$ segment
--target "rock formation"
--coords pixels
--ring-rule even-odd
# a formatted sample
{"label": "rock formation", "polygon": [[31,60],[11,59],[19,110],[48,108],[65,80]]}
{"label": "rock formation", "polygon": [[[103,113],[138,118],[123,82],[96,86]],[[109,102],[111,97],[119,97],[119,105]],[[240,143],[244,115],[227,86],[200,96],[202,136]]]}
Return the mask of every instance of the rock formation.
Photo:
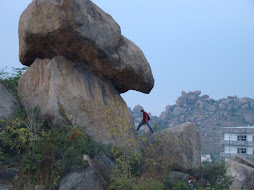
{"label": "rock formation", "polygon": [[[207,95],[201,95],[201,91],[194,91],[187,93],[182,91],[182,95],[177,99],[176,104],[166,106],[165,111],[161,113],[160,117],[151,116],[151,118],[155,124],[156,123],[163,128],[171,127],[179,124],[187,122],[191,122],[196,125],[201,134],[203,142],[202,143],[202,154],[211,154],[218,155],[220,149],[219,144],[220,139],[222,134],[220,128],[224,127],[243,126],[254,125],[254,100],[250,98],[239,98],[236,96],[230,96],[217,100],[212,99]],[[134,118],[134,122],[138,118],[135,114],[133,114]],[[134,109],[132,113],[135,113]]]}
{"label": "rock formation", "polygon": [[[155,161],[160,164],[167,164],[162,168],[166,169],[166,167],[170,168],[175,171],[184,172],[188,172],[195,169],[199,168],[201,163],[201,142],[200,135],[195,126],[191,123],[185,123],[180,125],[165,129],[158,132],[152,136],[148,140],[148,144],[149,144],[145,150],[145,156],[150,159]],[[149,171],[152,167],[149,167],[148,170]]]}
{"label": "rock formation", "polygon": [[233,183],[231,187],[229,188],[232,190],[237,190],[242,188],[245,190],[252,190],[254,186],[254,177],[253,179],[254,173],[254,162],[236,155],[233,156],[229,159],[231,160],[226,161],[227,175],[228,176],[233,180]]}
{"label": "rock formation", "polygon": [[90,135],[94,137],[99,141],[105,143],[111,142],[109,135],[110,128],[115,125],[123,124],[127,127],[126,134],[131,134],[133,129],[133,124],[126,105],[120,94],[131,89],[146,93],[149,93],[153,87],[154,81],[150,67],[143,53],[137,46],[122,35],[119,26],[110,15],[104,12],[89,0],[73,0],[69,1],[63,0],[34,0],[22,14],[20,18],[19,26],[20,58],[21,63],[30,67],[26,73],[22,76],[19,82],[18,91],[22,105],[28,108],[39,106],[42,118],[46,120],[52,125],[59,126],[63,124],[73,125],[86,126]]}
{"label": "rock formation", "polygon": [[19,104],[16,99],[12,96],[4,86],[0,83],[0,98],[1,96],[0,101],[0,119],[6,117],[10,116],[12,115],[14,111],[16,106],[19,106]]}
{"label": "rock formation", "polygon": [[79,63],[87,66],[99,76],[109,80],[110,82],[120,93],[128,91],[130,89],[137,90],[148,94],[153,87],[154,82],[150,67],[142,51],[137,46],[122,35],[119,25],[114,21],[112,17],[103,11],[89,0],[34,0],[22,14],[20,18],[19,29],[20,53],[20,61],[25,65],[30,66],[37,58],[44,59],[50,59],[60,55]]}

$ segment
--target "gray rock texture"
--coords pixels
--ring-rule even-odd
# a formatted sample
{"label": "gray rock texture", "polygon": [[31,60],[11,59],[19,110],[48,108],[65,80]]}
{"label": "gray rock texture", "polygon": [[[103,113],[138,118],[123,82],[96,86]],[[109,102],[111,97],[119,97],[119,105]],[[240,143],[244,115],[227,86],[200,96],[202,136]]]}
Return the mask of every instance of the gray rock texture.
{"label": "gray rock texture", "polygon": [[19,25],[19,39],[20,49],[19,54],[21,63],[25,65],[30,66],[37,58],[46,59],[51,59],[56,56],[60,55],[79,63],[87,66],[99,76],[110,81],[117,91],[121,93],[125,92],[131,89],[147,93],[149,93],[153,87],[154,81],[150,66],[141,50],[131,41],[121,35],[121,31],[119,26],[111,16],[106,13],[89,0],[34,0],[21,15]]}
{"label": "gray rock texture", "polygon": [[0,82],[0,118],[2,118],[7,117],[12,115],[14,111],[16,106],[19,106],[19,104],[17,100],[12,96],[4,86]]}
{"label": "gray rock texture", "polygon": [[0,183],[12,183],[16,180],[18,179],[18,168],[9,168],[5,170],[0,172]]}
{"label": "gray rock texture", "polygon": [[191,123],[186,123],[170,128],[162,130],[151,136],[148,140],[148,145],[145,151],[145,156],[155,161],[160,164],[165,165],[163,168],[168,167],[176,171],[183,172],[187,172],[200,167],[201,161],[201,144],[200,135],[195,126]]}
{"label": "gray rock texture", "polygon": [[104,154],[103,153],[96,155],[92,160],[92,166],[97,169],[105,180],[109,182],[110,180],[110,176],[113,171],[116,167],[116,165]]}
{"label": "gray rock texture", "polygon": [[12,186],[10,185],[0,184],[0,190],[11,190],[12,188]]}
{"label": "gray rock texture", "polygon": [[254,168],[254,162],[248,159],[242,157],[238,155],[232,155],[230,159],[231,160],[233,160],[234,161],[248,166]]}
{"label": "gray rock texture", "polygon": [[[47,59],[37,59],[30,67],[27,71],[21,78],[18,85],[18,92],[22,105],[27,108],[31,108],[39,106],[42,118],[50,124],[55,126],[68,125],[86,126],[88,133],[98,141],[104,143],[112,142],[110,131],[111,128],[120,124],[124,125],[126,131],[125,135],[133,135],[132,121],[126,104],[119,94],[111,84],[102,80],[84,66],[71,61],[63,57],[56,57],[51,60]],[[121,122],[116,119],[121,117]]]}
{"label": "gray rock texture", "polygon": [[188,177],[189,175],[185,173],[175,171],[171,171],[168,177],[170,180],[174,182],[182,180],[183,181],[187,181],[188,179]]}
{"label": "gray rock texture", "polygon": [[245,190],[252,190],[254,186],[254,177],[253,179],[254,173],[254,168],[250,166],[253,166],[253,162],[252,162],[238,156],[237,157],[233,157],[230,160],[226,161],[226,166],[227,170],[226,175],[230,177],[233,181],[233,183],[231,187],[229,188],[232,190],[237,190],[242,188]]}
{"label": "gray rock texture", "polygon": [[68,175],[63,178],[60,184],[59,190],[104,190],[104,181],[102,177],[95,171],[93,167],[88,167],[87,169],[83,170],[77,170],[70,173]]}

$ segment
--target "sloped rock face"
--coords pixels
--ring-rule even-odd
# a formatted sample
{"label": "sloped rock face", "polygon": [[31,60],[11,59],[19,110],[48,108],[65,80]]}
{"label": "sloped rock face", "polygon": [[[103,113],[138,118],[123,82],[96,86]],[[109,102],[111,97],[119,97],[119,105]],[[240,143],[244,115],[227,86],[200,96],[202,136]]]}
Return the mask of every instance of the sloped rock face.
{"label": "sloped rock face", "polygon": [[31,108],[39,106],[42,118],[54,126],[69,125],[87,126],[88,133],[98,141],[100,142],[107,143],[111,142],[110,132],[109,132],[111,125],[117,125],[117,123],[111,123],[116,118],[121,118],[121,123],[126,125],[126,134],[132,135],[134,129],[130,127],[132,123],[126,104],[119,94],[112,86],[112,85],[102,80],[82,65],[78,64],[60,56],[52,59],[53,60],[45,59],[37,59],[19,81],[18,89],[18,93],[23,106],[27,108]]}
{"label": "sloped rock face", "polygon": [[254,186],[254,177],[253,179],[254,173],[254,164],[253,162],[243,158],[239,156],[233,156],[230,160],[226,161],[226,165],[227,171],[226,175],[230,177],[233,181],[233,183],[230,189],[235,190],[241,189],[242,188],[246,190],[252,190]]}
{"label": "sloped rock face", "polygon": [[46,59],[51,59],[56,56],[61,55],[71,60],[88,66],[96,75],[101,77],[110,81],[117,91],[121,93],[125,92],[131,89],[147,93],[149,93],[153,87],[154,81],[150,67],[142,51],[131,41],[121,35],[120,27],[111,16],[103,11],[89,0],[34,0],[22,14],[20,18],[19,27],[20,61],[25,65],[30,66],[37,58]]}
{"label": "sloped rock face", "polygon": [[0,101],[0,119],[6,117],[11,116],[13,113],[16,106],[19,106],[19,104],[17,100],[12,96],[4,86],[0,83],[0,98],[1,96]]}
{"label": "sloped rock face", "polygon": [[[200,135],[196,128],[193,124],[189,123],[186,123],[166,129],[160,131],[148,139],[148,145],[145,151],[146,157],[156,161],[158,163],[164,167],[162,168],[168,167],[176,171],[183,172],[187,172],[200,167],[201,161],[201,144]],[[164,172],[159,172],[162,173]]]}
{"label": "sloped rock face", "polygon": [[97,173],[93,167],[88,167],[87,169],[83,170],[77,170],[70,173],[62,179],[59,189],[60,190],[103,190],[105,189],[103,185],[104,181],[102,177]]}

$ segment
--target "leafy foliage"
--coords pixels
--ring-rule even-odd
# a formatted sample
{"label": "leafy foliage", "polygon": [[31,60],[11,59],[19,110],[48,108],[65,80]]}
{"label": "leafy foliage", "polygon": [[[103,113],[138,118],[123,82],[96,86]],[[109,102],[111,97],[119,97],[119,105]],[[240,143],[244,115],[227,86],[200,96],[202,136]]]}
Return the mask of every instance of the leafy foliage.
{"label": "leafy foliage", "polygon": [[2,126],[2,130],[0,133],[0,157],[4,159],[4,156],[9,157],[18,155],[21,167],[21,180],[25,181],[25,184],[31,183],[32,184],[40,184],[53,189],[57,188],[62,177],[69,171],[74,168],[82,167],[86,167],[87,163],[83,159],[83,155],[88,155],[92,157],[103,150],[103,146],[90,138],[86,133],[85,129],[74,126],[64,126],[51,128],[43,121],[38,119],[37,114],[39,115],[38,108],[26,111],[24,110],[18,112],[14,117],[5,119],[0,121],[0,125]]}
{"label": "leafy foliage", "polygon": [[22,68],[12,68],[12,73],[6,72],[6,68],[2,69],[0,69],[0,81],[8,90],[8,91],[16,97],[17,97],[17,91],[18,81],[23,74],[27,69],[29,67],[24,67]]}
{"label": "leafy foliage", "polygon": [[[197,179],[198,177],[200,182],[201,180],[202,185],[209,188],[210,189],[229,189],[230,185],[231,187],[232,182],[229,177],[226,176],[226,170],[225,163],[223,162],[213,164],[208,162],[204,162],[203,164],[197,172]],[[205,184],[204,181],[207,181]]]}

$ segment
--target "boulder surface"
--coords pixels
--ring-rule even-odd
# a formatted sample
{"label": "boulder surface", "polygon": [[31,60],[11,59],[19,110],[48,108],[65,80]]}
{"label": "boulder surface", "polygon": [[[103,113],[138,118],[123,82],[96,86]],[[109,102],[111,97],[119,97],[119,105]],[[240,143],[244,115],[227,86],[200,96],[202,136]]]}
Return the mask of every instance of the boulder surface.
{"label": "boulder surface", "polygon": [[[18,86],[18,93],[23,106],[29,109],[39,105],[41,117],[53,126],[70,125],[83,126],[87,127],[88,134],[95,138],[98,142],[107,143],[112,142],[110,131],[112,127],[122,124],[125,129],[127,135],[132,135],[134,130],[132,121],[126,104],[117,91],[113,88],[111,84],[98,78],[93,72],[86,69],[84,65],[81,65],[59,56],[52,59],[37,59],[31,66],[25,74],[20,78]],[[119,117],[122,121],[118,120]]]}
{"label": "boulder surface", "polygon": [[111,81],[111,84],[115,87],[118,92],[122,93],[131,89],[147,93],[149,93],[153,87],[154,81],[150,66],[141,50],[131,41],[121,35],[121,31],[119,26],[111,16],[106,13],[89,0],[34,0],[21,15],[19,25],[19,40],[20,48],[19,54],[21,63],[25,65],[30,66],[37,58],[46,59],[51,59],[56,56],[60,55],[79,63],[87,66],[99,76]]}
{"label": "boulder surface", "polygon": [[242,188],[245,190],[252,190],[254,186],[254,177],[253,179],[254,173],[254,167],[250,167],[253,166],[253,162],[246,159],[242,158],[238,156],[233,156],[232,158],[226,161],[226,168],[227,170],[226,175],[232,179],[233,181],[233,183],[231,187],[229,188],[232,190],[237,190]]}
{"label": "boulder surface", "polygon": [[62,179],[59,189],[60,190],[103,190],[105,189],[103,185],[104,185],[104,181],[102,177],[95,171],[93,167],[88,167],[87,169],[83,170],[77,170],[70,173]]}
{"label": "boulder surface", "polygon": [[201,144],[200,135],[195,126],[191,123],[186,123],[162,130],[152,136],[148,140],[148,145],[145,151],[146,158],[150,158],[160,165],[164,168],[170,168],[175,171],[183,172],[187,172],[200,167],[201,161]]}
{"label": "boulder surface", "polygon": [[18,101],[12,96],[4,86],[0,82],[0,98],[1,96],[0,101],[0,118],[2,118],[7,117],[12,115],[15,109],[15,107],[19,105]]}

